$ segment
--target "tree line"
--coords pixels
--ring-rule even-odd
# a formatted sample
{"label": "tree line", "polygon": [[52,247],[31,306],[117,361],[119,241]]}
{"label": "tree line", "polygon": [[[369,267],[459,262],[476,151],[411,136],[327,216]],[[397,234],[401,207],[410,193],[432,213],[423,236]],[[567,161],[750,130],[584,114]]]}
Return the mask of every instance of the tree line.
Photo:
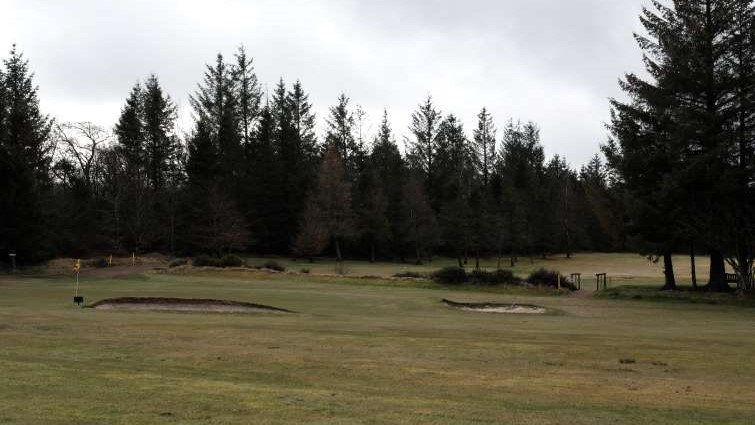
{"label": "tree line", "polygon": [[2,254],[17,252],[21,261],[32,262],[58,255],[158,251],[175,254],[242,252],[291,255],[310,260],[320,255],[400,261],[430,261],[435,254],[453,255],[463,264],[496,254],[500,263],[513,264],[521,257],[585,250],[612,251],[624,249],[621,206],[611,190],[606,167],[597,156],[578,172],[570,168],[563,157],[545,158],[537,124],[508,121],[499,138],[492,115],[483,107],[471,137],[455,114],[443,114],[429,97],[414,111],[404,154],[391,129],[387,110],[382,116],[376,134],[367,135],[365,111],[341,93],[325,118],[325,137],[317,138],[314,109],[300,81],[288,85],[281,79],[270,93],[263,93],[250,57],[240,47],[230,62],[219,53],[190,98],[194,122],[189,134],[178,134],[176,106],[154,75],[135,85],[126,98],[119,117],[112,130],[88,122],[58,123],[40,112],[38,96],[27,61],[14,47],[3,71],[0,110],[3,185]]}
{"label": "tree line", "polygon": [[636,36],[648,75],[627,74],[620,82],[627,100],[611,99],[610,140],[601,147],[606,163],[597,155],[577,171],[558,155],[546,159],[537,123],[510,120],[499,130],[491,113],[482,107],[471,133],[454,113],[444,113],[429,95],[414,111],[402,152],[385,110],[375,135],[366,131],[367,113],[342,93],[324,118],[325,135],[317,135],[314,109],[300,80],[289,85],[281,79],[267,94],[262,90],[251,59],[242,47],[228,61],[221,53],[207,68],[190,100],[194,122],[188,134],[178,134],[176,106],[154,75],[135,85],[126,98],[117,122],[110,130],[87,122],[59,123],[42,114],[27,61],[14,47],[0,74],[0,171],[4,193],[0,206],[0,256],[15,251],[23,262],[34,262],[57,255],[158,251],[179,255],[241,251],[292,256],[310,260],[321,255],[399,261],[430,262],[434,255],[453,256],[462,265],[479,265],[480,257],[497,257],[499,267],[512,266],[522,258],[580,251],[637,251],[664,261],[665,289],[676,289],[671,253],[710,254],[709,290],[727,291],[726,262],[736,271],[740,288],[753,289],[753,230],[755,71],[755,29],[751,0],[678,0],[668,7],[656,2],[640,16],[646,34]]}

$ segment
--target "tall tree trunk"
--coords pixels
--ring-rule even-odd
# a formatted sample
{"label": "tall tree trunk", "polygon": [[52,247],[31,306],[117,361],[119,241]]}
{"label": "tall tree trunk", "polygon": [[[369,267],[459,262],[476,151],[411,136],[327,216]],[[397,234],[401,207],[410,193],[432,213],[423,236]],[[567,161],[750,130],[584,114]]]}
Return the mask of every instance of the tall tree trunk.
{"label": "tall tree trunk", "polygon": [[375,244],[374,240],[373,240],[370,245],[370,263],[374,263],[375,261]]}
{"label": "tall tree trunk", "polygon": [[663,254],[664,274],[665,278],[665,282],[664,286],[661,290],[668,291],[673,291],[677,290],[675,277],[673,267],[672,256],[670,251],[668,251]]}
{"label": "tall tree trunk", "polygon": [[737,272],[739,276],[739,282],[738,286],[740,290],[744,290],[748,291],[752,290],[751,262],[751,258],[748,248],[740,246],[738,250],[738,257],[737,264],[738,268]]}
{"label": "tall tree trunk", "polygon": [[342,261],[342,257],[339,240],[337,236],[335,238],[334,236],[334,241],[336,252],[336,258],[339,263]]}
{"label": "tall tree trunk", "polygon": [[731,289],[726,281],[726,275],[724,258],[720,250],[715,249],[711,251],[710,258],[710,262],[709,281],[707,287],[708,290],[714,292],[729,292]]}
{"label": "tall tree trunk", "polygon": [[693,288],[696,289],[698,288],[697,282],[696,269],[696,262],[695,253],[694,242],[690,242],[690,259],[691,275]]}

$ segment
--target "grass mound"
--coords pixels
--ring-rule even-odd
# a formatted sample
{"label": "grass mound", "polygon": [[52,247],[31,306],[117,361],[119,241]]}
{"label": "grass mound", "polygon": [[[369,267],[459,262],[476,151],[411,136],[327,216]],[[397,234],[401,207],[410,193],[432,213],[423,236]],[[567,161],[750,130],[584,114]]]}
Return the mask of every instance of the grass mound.
{"label": "grass mound", "polygon": [[232,312],[257,311],[268,311],[290,313],[294,312],[286,309],[269,306],[245,302],[212,299],[145,297],[121,297],[101,300],[90,305],[87,307],[98,309],[115,309],[120,308],[169,310],[192,311],[209,311]]}

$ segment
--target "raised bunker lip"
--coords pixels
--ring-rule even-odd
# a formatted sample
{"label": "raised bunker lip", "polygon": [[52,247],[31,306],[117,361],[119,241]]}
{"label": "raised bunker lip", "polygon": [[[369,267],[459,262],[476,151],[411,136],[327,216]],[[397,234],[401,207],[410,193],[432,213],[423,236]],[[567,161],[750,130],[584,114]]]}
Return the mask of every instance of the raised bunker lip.
{"label": "raised bunker lip", "polygon": [[192,298],[145,297],[119,297],[100,300],[86,307],[95,308],[109,306],[115,307],[122,306],[124,307],[155,306],[161,309],[169,310],[171,306],[182,307],[176,310],[187,311],[191,311],[191,307],[195,307],[197,311],[203,311],[202,308],[216,308],[218,312],[225,308],[236,311],[242,311],[243,309],[254,310],[259,310],[286,313],[296,313],[291,310],[253,303],[227,300]]}
{"label": "raised bunker lip", "polygon": [[549,311],[545,307],[528,304],[514,303],[495,303],[491,302],[479,303],[464,303],[456,302],[446,299],[442,299],[442,302],[448,306],[462,310],[489,313],[522,314],[544,314]]}

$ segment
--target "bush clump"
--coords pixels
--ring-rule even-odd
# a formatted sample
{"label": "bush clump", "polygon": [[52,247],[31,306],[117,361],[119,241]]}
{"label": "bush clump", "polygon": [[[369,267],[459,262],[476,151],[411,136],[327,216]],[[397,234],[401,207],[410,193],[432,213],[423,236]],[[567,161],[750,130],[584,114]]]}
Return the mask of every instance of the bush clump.
{"label": "bush clump", "polygon": [[518,284],[520,283],[520,279],[515,276],[511,270],[506,270],[500,269],[493,271],[489,271],[477,269],[472,272],[471,275],[472,280],[477,284],[483,285],[487,285]]}
{"label": "bush clump", "polygon": [[179,258],[172,260],[169,264],[169,268],[172,268],[187,265],[188,263],[187,259],[183,258]]}
{"label": "bush clump", "polygon": [[527,279],[528,283],[539,286],[556,287],[558,286],[558,280],[560,275],[560,284],[562,288],[566,288],[572,290],[576,290],[576,287],[567,278],[556,271],[551,271],[541,268],[531,273]]}
{"label": "bush clump", "polygon": [[409,271],[403,271],[405,272],[401,272],[394,274],[394,277],[399,278],[421,278],[422,276],[419,272]]}
{"label": "bush clump", "polygon": [[99,259],[95,260],[94,261],[92,264],[95,268],[104,268],[108,267],[108,261],[104,258],[97,258]]}
{"label": "bush clump", "polygon": [[203,254],[198,256],[194,257],[192,261],[192,265],[196,267],[222,267],[221,259]]}
{"label": "bush clump", "polygon": [[468,280],[468,276],[466,272],[463,268],[457,267],[445,267],[432,273],[432,280],[439,283],[446,284],[452,284],[456,285],[466,283]]}
{"label": "bush clump", "polygon": [[285,271],[285,267],[275,261],[271,260],[268,261],[262,264],[262,268],[268,269],[270,270],[282,272]]}
{"label": "bush clump", "polygon": [[220,258],[220,263],[222,267],[243,267],[245,263],[243,259],[236,255],[231,254],[227,254]]}

